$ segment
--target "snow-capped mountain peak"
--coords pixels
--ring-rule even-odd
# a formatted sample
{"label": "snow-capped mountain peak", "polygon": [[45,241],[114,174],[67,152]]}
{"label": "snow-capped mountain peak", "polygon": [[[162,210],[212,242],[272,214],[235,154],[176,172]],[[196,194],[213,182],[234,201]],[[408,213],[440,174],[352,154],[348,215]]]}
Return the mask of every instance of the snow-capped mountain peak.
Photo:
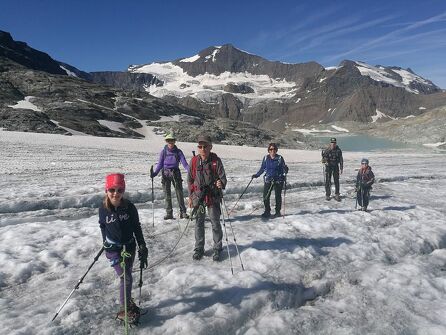
{"label": "snow-capped mountain peak", "polygon": [[417,94],[421,93],[430,93],[434,88],[438,89],[433,83],[417,75],[410,69],[405,69],[398,67],[387,67],[379,65],[373,66],[359,61],[355,61],[355,66],[363,76],[367,76],[376,81],[386,83],[396,87],[400,87],[403,88],[409,92]]}

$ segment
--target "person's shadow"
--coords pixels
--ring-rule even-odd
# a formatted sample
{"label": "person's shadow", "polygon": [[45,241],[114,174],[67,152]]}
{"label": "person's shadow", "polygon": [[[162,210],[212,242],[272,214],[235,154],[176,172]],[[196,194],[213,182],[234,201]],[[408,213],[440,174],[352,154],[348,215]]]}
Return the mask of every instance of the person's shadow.
{"label": "person's shadow", "polygon": [[[319,296],[328,292],[328,287],[318,292],[314,287],[306,287],[301,283],[277,283],[270,281],[261,281],[250,287],[245,287],[235,286],[222,289],[216,289],[215,286],[200,286],[191,288],[191,292],[182,296],[164,300],[157,304],[157,310],[170,307],[175,306],[175,311],[164,315],[156,314],[156,310],[151,312],[150,319],[150,325],[155,327],[161,325],[166,321],[180,314],[185,315],[189,313],[197,313],[217,304],[230,305],[239,310],[243,309],[242,302],[247,301],[247,297],[259,293],[264,292],[269,295],[268,299],[274,302],[275,307],[280,309],[291,308],[296,308],[303,305],[309,300],[313,300]],[[227,325],[229,331],[231,326]]]}

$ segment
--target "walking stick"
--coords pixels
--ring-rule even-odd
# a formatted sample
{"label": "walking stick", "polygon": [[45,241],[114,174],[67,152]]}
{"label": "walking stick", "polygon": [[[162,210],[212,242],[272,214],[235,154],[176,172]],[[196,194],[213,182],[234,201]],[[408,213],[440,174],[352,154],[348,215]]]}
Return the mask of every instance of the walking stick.
{"label": "walking stick", "polygon": [[226,227],[224,216],[223,205],[222,201],[223,197],[221,197],[220,202],[221,213],[222,221],[224,229],[224,233],[226,242],[228,256],[230,263],[232,275],[234,275],[233,265],[229,249],[229,244]]}
{"label": "walking stick", "polygon": [[364,201],[364,193],[365,193],[362,187],[361,188],[361,196],[362,202],[361,206],[363,210],[365,206]]}
{"label": "walking stick", "polygon": [[150,171],[151,181],[151,185],[152,203],[152,215],[153,221],[152,226],[154,227],[155,220],[154,209],[154,185],[153,170],[153,166],[152,164]]}
{"label": "walking stick", "polygon": [[[229,215],[225,200],[224,199],[222,195],[222,201],[225,208],[228,219],[228,222],[230,226],[232,233],[234,242],[239,259],[241,267],[243,271],[245,270],[244,267],[239,250],[234,231]],[[222,210],[223,212],[223,209]]]}
{"label": "walking stick", "polygon": [[245,193],[247,190],[249,186],[253,180],[253,179],[252,177],[250,181],[244,190],[241,194],[236,202],[229,213],[228,212],[228,216],[230,215],[235,208],[239,201]]}
{"label": "walking stick", "polygon": [[102,247],[98,253],[94,258],[94,260],[90,265],[84,275],[80,278],[78,282],[69,295],[64,302],[60,307],[51,321],[54,321],[57,317],[60,312],[71,297],[75,290],[78,289],[83,280],[95,263],[97,261],[104,250],[104,247]]}
{"label": "walking stick", "polygon": [[285,216],[285,207],[286,193],[286,189],[287,177],[287,173],[285,173],[284,186],[284,192],[283,207],[284,208],[283,215],[283,219]]}
{"label": "walking stick", "polygon": [[143,283],[142,279],[143,269],[142,263],[140,263],[140,274],[138,286],[139,288],[139,305],[141,305],[141,292]]}

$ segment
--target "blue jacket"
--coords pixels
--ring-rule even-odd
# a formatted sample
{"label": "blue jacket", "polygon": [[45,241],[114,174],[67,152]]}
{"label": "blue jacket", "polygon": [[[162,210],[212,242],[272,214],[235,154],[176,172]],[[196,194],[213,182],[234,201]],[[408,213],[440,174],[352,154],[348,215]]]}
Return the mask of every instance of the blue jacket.
{"label": "blue jacket", "polygon": [[111,244],[119,246],[133,244],[136,238],[137,245],[145,244],[145,242],[142,231],[137,210],[133,203],[127,200],[122,200],[122,205],[117,208],[114,208],[110,211],[102,205],[99,211],[99,223],[101,230],[103,241],[106,241]]}
{"label": "blue jacket", "polygon": [[263,160],[261,166],[259,170],[255,175],[256,178],[263,174],[265,172],[264,180],[267,182],[273,181],[278,182],[283,182],[285,179],[285,174],[287,173],[288,169],[282,156],[280,155],[276,155],[273,160],[270,155],[266,155]]}

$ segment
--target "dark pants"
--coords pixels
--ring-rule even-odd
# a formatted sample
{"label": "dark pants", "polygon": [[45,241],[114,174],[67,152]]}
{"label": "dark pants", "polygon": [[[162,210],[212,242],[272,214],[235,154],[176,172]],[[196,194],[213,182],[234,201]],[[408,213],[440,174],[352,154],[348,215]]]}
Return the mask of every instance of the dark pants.
{"label": "dark pants", "polygon": [[186,213],[186,209],[184,201],[184,197],[183,190],[181,174],[179,169],[172,169],[166,176],[163,171],[162,185],[165,197],[165,206],[167,214],[172,215],[173,213],[172,201],[171,188],[171,184],[173,184],[176,194],[177,199],[181,213]]}
{"label": "dark pants", "polygon": [[131,298],[132,285],[133,281],[132,273],[132,269],[135,257],[136,246],[134,243],[132,246],[128,247],[127,252],[131,255],[129,258],[125,258],[125,285],[124,282],[124,270],[120,264],[122,260],[121,255],[121,251],[107,251],[106,256],[110,261],[111,265],[120,279],[120,304],[124,306],[124,287],[126,290],[127,303]]}
{"label": "dark pants", "polygon": [[204,224],[205,220],[206,210],[207,209],[211,223],[212,227],[213,241],[214,242],[213,249],[216,250],[222,250],[222,241],[223,235],[221,226],[220,222],[221,208],[219,203],[214,204],[208,207],[205,205],[201,206],[198,210],[196,218],[195,233],[195,250],[203,251],[205,244],[205,229]]}
{"label": "dark pants", "polygon": [[337,165],[326,165],[325,170],[325,186],[326,196],[330,196],[331,194],[331,177],[333,176],[335,187],[335,195],[339,195],[340,190],[339,181],[339,166]]}
{"label": "dark pants", "polygon": [[362,188],[358,191],[357,192],[357,199],[359,206],[367,208],[369,203],[370,192],[370,188]]}
{"label": "dark pants", "polygon": [[275,195],[275,209],[276,213],[280,212],[282,203],[282,197],[281,195],[283,187],[283,182],[279,182],[269,181],[270,182],[265,182],[264,186],[263,195],[264,204],[265,208],[265,212],[269,213],[271,212],[270,201],[270,197],[274,189]]}

